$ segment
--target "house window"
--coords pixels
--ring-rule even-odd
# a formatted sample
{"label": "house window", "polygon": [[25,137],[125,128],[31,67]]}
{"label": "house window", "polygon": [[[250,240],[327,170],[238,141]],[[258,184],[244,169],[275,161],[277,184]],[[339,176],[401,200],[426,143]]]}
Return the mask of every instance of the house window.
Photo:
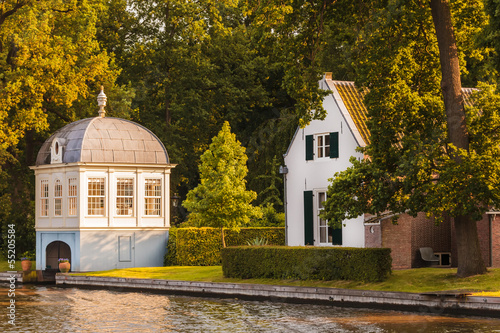
{"label": "house window", "polygon": [[328,221],[323,219],[319,217],[319,213],[320,215],[324,209],[323,203],[327,200],[327,193],[322,191],[323,192],[317,192],[317,211],[318,215],[317,220],[317,224],[319,236],[319,245],[342,245],[342,238],[343,236],[342,231],[342,227],[338,228],[332,228],[328,225]]}
{"label": "house window", "polygon": [[331,132],[333,133],[328,133],[312,135],[307,135],[305,138],[305,157],[306,161],[311,161],[316,159],[339,158],[339,132]]}
{"label": "house window", "polygon": [[322,135],[317,135],[316,139],[317,147],[316,152],[317,150],[317,158],[330,158],[330,134],[324,134]]}
{"label": "house window", "polygon": [[41,180],[41,192],[40,197],[41,195],[40,206],[40,215],[43,216],[48,216],[49,210],[49,181],[47,180]]}
{"label": "house window", "polygon": [[319,240],[320,244],[332,244],[333,237],[332,233],[332,229],[328,226],[327,221],[319,217],[319,213],[320,215],[324,209],[323,202],[327,201],[326,200],[326,192],[318,192],[318,201],[317,201],[319,234]]}
{"label": "house window", "polygon": [[116,214],[122,216],[133,216],[134,186],[134,179],[130,178],[117,178],[117,187],[116,210]]}
{"label": "house window", "polygon": [[69,178],[68,181],[68,215],[71,216],[76,216],[77,214],[77,185],[76,178]]}
{"label": "house window", "polygon": [[162,190],[161,179],[146,179],[145,184],[145,215],[154,216],[160,216],[161,214]]}
{"label": "house window", "polygon": [[54,216],[61,216],[62,214],[62,186],[61,182],[58,178],[55,182],[54,191]]}
{"label": "house window", "polygon": [[88,215],[101,216],[105,216],[105,178],[88,178]]}

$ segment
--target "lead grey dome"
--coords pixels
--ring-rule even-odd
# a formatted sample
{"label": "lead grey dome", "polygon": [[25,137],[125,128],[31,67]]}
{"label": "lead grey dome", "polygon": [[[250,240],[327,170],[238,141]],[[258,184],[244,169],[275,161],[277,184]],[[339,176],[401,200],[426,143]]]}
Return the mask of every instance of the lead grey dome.
{"label": "lead grey dome", "polygon": [[55,143],[62,148],[61,163],[87,162],[92,163],[147,164],[169,164],[169,158],[163,143],[148,129],[134,122],[122,119],[109,117],[94,117],[80,120],[69,124],[55,132],[51,137],[44,142],[38,154],[36,162],[37,166],[54,163],[51,157],[51,149]]}

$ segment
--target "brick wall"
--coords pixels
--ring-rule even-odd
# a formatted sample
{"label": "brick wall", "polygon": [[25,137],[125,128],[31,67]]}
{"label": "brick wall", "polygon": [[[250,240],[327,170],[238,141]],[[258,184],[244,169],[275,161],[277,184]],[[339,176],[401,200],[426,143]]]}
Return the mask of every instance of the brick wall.
{"label": "brick wall", "polygon": [[490,239],[491,241],[490,232],[490,218],[488,214],[483,215],[483,219],[477,222],[478,236],[483,259],[486,266],[491,267],[490,251],[491,245]]}
{"label": "brick wall", "polygon": [[[429,266],[421,258],[419,250],[422,247],[432,247],[435,252],[451,252],[450,225],[449,220],[437,226],[432,219],[427,219],[423,213],[419,213],[417,217],[414,218],[404,213],[399,217],[397,226],[393,224],[391,219],[383,220],[380,225],[381,239],[381,246],[391,248],[393,261],[393,269],[405,269]],[[366,236],[366,245],[367,247],[375,243],[376,234],[369,234],[369,230],[365,228]]]}
{"label": "brick wall", "polygon": [[[447,219],[439,225],[435,225],[433,219],[427,219],[424,213],[420,213],[414,218],[408,215],[403,214],[399,217],[397,225],[392,224],[392,219],[388,219],[382,220],[380,224],[368,225],[365,226],[365,247],[384,247],[391,248],[393,261],[393,269],[404,269],[422,267],[430,265],[421,259],[419,249],[422,247],[429,247],[433,248],[434,252],[451,252],[451,259],[453,268],[457,266],[457,254],[454,228],[452,219]],[[489,215],[485,215],[482,220],[477,223],[480,245],[484,261],[486,265],[494,267],[500,267],[500,214],[496,215],[491,215],[491,223]],[[372,227],[374,232],[370,232],[370,227]]]}
{"label": "brick wall", "polygon": [[[414,218],[407,216],[407,217],[411,222],[412,235],[411,248],[412,253],[411,266],[412,268],[419,267],[425,267],[429,266],[429,263],[422,260],[420,253],[420,248],[425,247],[431,247],[434,252],[451,252],[451,223],[448,218],[443,222],[437,225],[435,223],[434,219],[427,219],[424,213],[420,213]],[[452,263],[453,261],[453,255],[452,257]]]}
{"label": "brick wall", "polygon": [[365,225],[365,247],[370,248],[378,248],[382,247],[381,225],[377,223],[378,224],[372,223],[374,224]]}
{"label": "brick wall", "polygon": [[491,247],[491,263],[492,267],[500,267],[500,214],[494,214],[496,215],[491,215],[491,234],[492,238]]}
{"label": "brick wall", "polygon": [[392,219],[389,218],[381,221],[380,225],[381,229],[381,233],[382,247],[387,248],[391,248],[392,264],[392,269],[406,269],[411,267],[411,223],[408,223],[403,220],[399,219],[397,225],[392,224]]}

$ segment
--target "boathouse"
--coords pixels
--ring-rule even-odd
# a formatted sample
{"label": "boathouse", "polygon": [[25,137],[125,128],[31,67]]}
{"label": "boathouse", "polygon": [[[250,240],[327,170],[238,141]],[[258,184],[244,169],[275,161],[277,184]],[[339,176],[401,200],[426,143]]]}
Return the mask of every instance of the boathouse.
{"label": "boathouse", "polygon": [[73,122],[58,130],[44,143],[38,154],[34,169],[36,180],[36,244],[37,270],[58,268],[58,258],[69,258],[72,271],[92,271],[118,268],[162,266],[170,223],[169,186],[170,172],[175,165],[171,164],[165,146],[150,130],[132,121],[105,116],[106,97],[102,89],[98,97],[99,116]]}

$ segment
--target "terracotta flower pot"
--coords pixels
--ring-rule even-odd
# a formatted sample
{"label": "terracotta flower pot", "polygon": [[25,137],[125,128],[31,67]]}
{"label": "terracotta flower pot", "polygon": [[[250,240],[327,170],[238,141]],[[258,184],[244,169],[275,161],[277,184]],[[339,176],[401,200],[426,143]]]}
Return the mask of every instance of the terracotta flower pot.
{"label": "terracotta flower pot", "polygon": [[23,271],[27,271],[31,270],[31,265],[32,265],[30,260],[22,260],[21,263],[22,269]]}
{"label": "terracotta flower pot", "polygon": [[59,264],[59,270],[63,273],[65,273],[69,272],[70,268],[70,263],[68,262],[62,262],[60,263]]}

